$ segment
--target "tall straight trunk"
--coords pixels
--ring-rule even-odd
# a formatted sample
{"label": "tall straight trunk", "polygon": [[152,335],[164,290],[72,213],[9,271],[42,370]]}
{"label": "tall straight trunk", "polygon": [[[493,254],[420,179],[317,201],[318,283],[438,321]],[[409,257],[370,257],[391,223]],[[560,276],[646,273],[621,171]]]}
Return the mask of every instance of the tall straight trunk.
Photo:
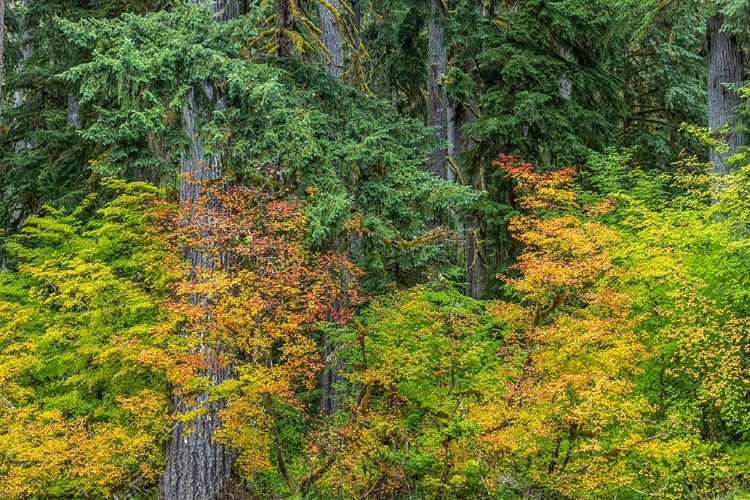
{"label": "tall straight trunk", "polygon": [[[234,452],[213,439],[214,434],[222,425],[219,413],[227,403],[221,399],[210,401],[208,392],[201,393],[189,403],[179,391],[172,391],[172,414],[179,415],[202,407],[206,411],[188,422],[177,420],[174,425],[166,449],[167,462],[160,484],[160,499],[165,500],[216,500],[222,498],[230,477],[235,456]],[[181,170],[180,203],[187,208],[198,199],[201,193],[201,183],[217,178],[221,173],[221,157],[213,155],[204,155],[200,134],[200,115],[195,94],[200,91],[209,99],[214,100],[217,110],[223,106],[222,100],[216,97],[212,86],[206,84],[188,92],[183,117],[183,124],[187,135],[192,138],[190,151],[181,158]],[[216,386],[234,375],[232,366],[218,363],[225,348],[219,342],[199,345],[198,352],[207,366],[200,374],[208,379],[210,386]],[[215,267],[211,256],[192,248],[188,248],[185,255],[194,271],[201,269],[209,270]],[[193,305],[199,306],[205,302],[205,298],[195,294],[189,298]]]}
{"label": "tall straight trunk", "polygon": [[[482,298],[485,285],[485,279],[487,264],[487,259],[485,249],[485,236],[482,229],[482,222],[478,213],[471,214],[465,229],[466,247],[466,276],[467,286],[466,295],[476,299]],[[486,158],[481,154],[471,185],[473,189],[482,191],[486,190]],[[474,119],[480,112],[478,104],[475,100],[469,100],[465,114],[465,121],[468,122]],[[468,150],[476,148],[476,143],[468,138],[463,146]],[[468,70],[474,69],[470,64]]]}
{"label": "tall straight trunk", "polygon": [[[566,73],[564,72],[558,76],[559,86],[559,95],[566,100],[571,100],[573,93],[573,83],[569,79]],[[560,56],[567,61],[571,61],[573,57],[570,50],[563,48],[558,50]]]}
{"label": "tall straight trunk", "polygon": [[[741,100],[737,92],[727,88],[725,84],[734,84],[743,81],[743,58],[736,37],[727,32],[722,30],[724,23],[723,14],[719,13],[707,19],[708,57],[708,80],[707,84],[708,96],[708,123],[710,131],[718,131],[727,124],[731,125]],[[710,161],[712,172],[725,175],[727,171],[726,159],[735,152],[738,147],[746,145],[747,141],[743,135],[731,133],[725,138],[730,150],[726,153],[720,153],[712,148],[710,152]]]}
{"label": "tall straight trunk", "polygon": [[[343,67],[343,45],[341,35],[336,25],[336,20],[332,11],[327,8],[324,4],[318,3],[318,9],[320,20],[321,40],[328,53],[324,55],[324,62],[329,72],[333,75],[337,77],[341,75]],[[329,4],[340,13],[342,12],[341,4],[339,0],[328,0]]]}
{"label": "tall straight trunk", "polygon": [[5,0],[0,0],[0,99],[2,99],[2,90],[4,75],[4,54],[6,29],[5,24],[5,20],[6,4]]}
{"label": "tall straight trunk", "polygon": [[[188,422],[176,420],[166,447],[166,464],[164,473],[161,479],[159,495],[162,500],[218,500],[225,497],[236,454],[230,449],[214,440],[215,433],[222,425],[218,412],[226,406],[226,401],[221,399],[210,401],[208,392],[204,392],[188,402],[179,391],[172,391],[172,411],[175,416],[200,408],[206,410]],[[191,140],[190,150],[181,158],[181,174],[180,199],[181,205],[188,207],[198,199],[201,193],[201,182],[212,180],[221,175],[221,154],[205,155],[201,138],[201,103],[210,103],[214,109],[220,110],[226,107],[224,99],[211,83],[205,82],[189,90],[182,118],[185,133]],[[233,367],[219,361],[226,350],[225,345],[219,341],[200,345],[198,351],[207,367],[200,374],[207,378],[212,387],[234,376]],[[211,5],[217,21],[226,21],[242,14],[246,8],[244,0],[214,0]],[[212,269],[215,265],[212,257],[190,247],[185,252],[193,270]],[[196,295],[189,298],[193,305],[202,305],[206,298]],[[189,0],[196,3],[205,0]]]}
{"label": "tall straight trunk", "polygon": [[277,28],[278,32],[276,37],[277,53],[278,57],[290,57],[292,50],[292,43],[288,33],[293,31],[294,27],[294,16],[293,9],[295,0],[280,0],[277,17]]}
{"label": "tall straight trunk", "polygon": [[[31,57],[32,49],[30,42],[29,28],[27,22],[25,11],[28,7],[29,0],[22,0],[22,7],[24,11],[21,20],[22,29],[23,29],[21,37],[21,60],[18,66],[18,71],[23,71],[27,60]],[[16,89],[14,96],[14,103],[16,107],[21,107],[24,103],[26,95],[26,91],[23,87]],[[15,145],[15,151],[18,152],[28,147],[32,147],[31,142],[21,138]]]}
{"label": "tall straight trunk", "polygon": [[[343,361],[337,356],[338,346],[329,336],[327,329],[321,341],[323,368],[320,373],[320,386],[323,393],[320,404],[320,408],[323,414],[331,416],[337,411],[340,405],[341,395],[337,389],[337,385],[343,381],[342,373]],[[328,53],[323,55],[323,61],[329,73],[337,78],[341,75],[343,68],[343,44],[341,35],[336,23],[335,15],[324,4],[318,3],[318,11],[320,19],[321,40]],[[336,324],[332,312],[341,311],[345,306],[343,300],[334,300],[326,320],[330,323]],[[339,0],[328,0],[329,4],[340,13],[343,11]]]}
{"label": "tall straight trunk", "polygon": [[449,136],[449,114],[446,89],[444,84],[447,71],[447,51],[444,30],[441,25],[441,7],[438,0],[433,0],[431,20],[429,26],[428,59],[428,109],[427,126],[432,128],[442,144],[433,151],[430,156],[430,169],[434,174],[443,179],[447,179],[449,171],[447,161],[448,149],[447,142],[453,138]]}
{"label": "tall straight trunk", "polygon": [[361,40],[362,6],[362,0],[349,0],[349,5],[351,12],[351,34],[352,52],[351,50],[352,65],[348,79],[351,86],[370,93],[367,81],[367,77],[363,68],[365,63],[363,58],[367,52]]}
{"label": "tall straight trunk", "polygon": [[[466,259],[466,280],[467,284],[466,295],[476,299],[481,299],[485,288],[488,263],[485,247],[485,234],[483,228],[483,222],[478,211],[470,214],[464,230],[466,245],[465,251]],[[482,191],[486,190],[487,178],[487,171],[486,167],[489,162],[484,153],[478,156],[471,182],[472,189]],[[464,122],[473,121],[481,112],[478,102],[470,98],[465,104]],[[487,17],[494,15],[494,1],[477,0],[476,8],[481,15]],[[476,148],[477,144],[468,137],[462,144],[463,151],[467,151]],[[468,73],[475,71],[474,62],[469,62],[464,70]],[[468,181],[466,168],[462,177]],[[477,52],[484,48],[476,47]]]}
{"label": "tall straight trunk", "polygon": [[[21,59],[17,67],[18,71],[23,71],[27,61],[30,57],[32,53],[32,48],[29,41],[30,37],[25,10],[28,8],[28,0],[22,0],[23,13],[20,20],[22,28],[21,43]],[[23,224],[25,207],[21,200],[15,206],[11,214],[8,223],[8,227],[18,228]],[[23,87],[16,89],[14,96],[14,104],[17,108],[23,105],[26,97],[26,91]],[[19,153],[25,149],[33,147],[33,142],[24,138],[20,138],[14,145],[14,149],[15,153]],[[3,36],[5,33],[4,22],[3,24]]]}
{"label": "tall straight trunk", "polygon": [[[482,298],[485,285],[485,278],[487,263],[484,245],[484,237],[482,229],[482,222],[476,213],[471,216],[465,229],[466,249],[466,278],[467,284],[466,295],[473,298],[478,299]],[[484,174],[485,176],[484,167],[481,167],[476,174],[475,185],[479,184],[483,184]]]}
{"label": "tall straight trunk", "polygon": [[[323,414],[328,416],[332,415],[340,408],[343,396],[337,388],[337,384],[346,381],[342,375],[345,367],[344,361],[339,357],[338,353],[340,346],[334,339],[331,339],[328,332],[333,330],[326,329],[321,342],[323,363],[324,365],[320,373],[320,385],[323,394],[320,403],[320,408]],[[340,312],[349,306],[346,296],[343,292],[340,299],[333,300],[330,312],[327,314],[326,321],[336,327],[340,326],[340,323],[335,319],[334,315]]]}

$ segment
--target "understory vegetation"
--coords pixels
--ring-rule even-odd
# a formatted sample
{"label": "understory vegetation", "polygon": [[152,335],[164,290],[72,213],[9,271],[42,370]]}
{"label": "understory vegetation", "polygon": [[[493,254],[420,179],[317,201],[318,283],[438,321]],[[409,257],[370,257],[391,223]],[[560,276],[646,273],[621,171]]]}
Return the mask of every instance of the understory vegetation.
{"label": "understory vegetation", "polygon": [[0,460],[0,498],[9,500],[474,499],[750,499],[750,158],[746,144],[750,118],[749,1],[565,0],[347,0],[0,0]]}

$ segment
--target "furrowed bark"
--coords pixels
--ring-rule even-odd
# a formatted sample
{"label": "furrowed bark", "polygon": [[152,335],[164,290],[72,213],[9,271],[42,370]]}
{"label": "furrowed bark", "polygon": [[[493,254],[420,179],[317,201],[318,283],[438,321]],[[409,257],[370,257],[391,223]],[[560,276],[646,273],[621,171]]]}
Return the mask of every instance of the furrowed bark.
{"label": "furrowed bark", "polygon": [[[32,48],[30,41],[29,28],[25,12],[28,7],[28,0],[22,0],[21,4],[23,10],[23,14],[20,21],[22,26],[21,45],[21,60],[18,65],[18,71],[22,71],[25,67],[26,62],[30,57],[32,53]],[[26,208],[23,202],[19,201],[15,206],[10,215],[8,226],[14,229],[20,228],[25,218],[25,214]],[[17,108],[23,105],[26,97],[26,90],[22,87],[15,90],[14,97],[14,104]],[[14,151],[18,153],[27,148],[33,147],[33,142],[24,138],[20,138],[14,145]],[[5,28],[3,23],[2,31],[4,41]],[[3,2],[3,17],[4,19],[5,2]],[[1,57],[5,57],[3,53]]]}
{"label": "furrowed bark", "polygon": [[430,169],[434,174],[443,179],[448,179],[447,157],[449,147],[447,142],[453,138],[448,135],[449,123],[449,115],[445,79],[447,72],[447,49],[445,45],[445,34],[440,22],[440,5],[434,0],[432,7],[432,14],[429,26],[428,61],[428,111],[427,126],[432,128],[437,136],[443,143],[430,154]]}
{"label": "furrowed bark", "polygon": [[[166,450],[167,463],[160,484],[160,497],[164,500],[215,500],[221,498],[231,475],[235,454],[228,448],[214,440],[213,436],[222,423],[218,413],[227,403],[222,400],[208,401],[209,394],[205,392],[197,396],[190,405],[180,391],[174,390],[172,394],[172,414],[179,415],[201,407],[206,411],[188,422],[177,420],[174,424]],[[190,90],[183,114],[183,122],[186,134],[193,139],[189,153],[183,156],[181,163],[182,180],[180,190],[180,204],[189,210],[190,205],[196,202],[201,193],[201,183],[217,178],[220,174],[220,156],[205,156],[196,124],[198,115],[195,99],[195,89]],[[225,348],[219,343],[200,345],[199,352],[204,361],[208,361],[206,370],[199,374],[207,377],[210,386],[215,386],[234,375],[232,367],[219,364],[218,360]],[[212,269],[215,265],[211,256],[192,248],[187,248],[186,256],[193,270]],[[199,296],[194,296],[189,298],[193,305],[199,305],[206,300]],[[214,89],[205,84],[201,90],[212,98]]]}
{"label": "furrowed bark", "polygon": [[[226,498],[234,461],[237,456],[234,452],[214,439],[215,432],[223,425],[218,412],[226,406],[226,400],[209,401],[209,391],[199,394],[189,401],[179,390],[172,390],[172,413],[177,416],[202,407],[202,412],[188,422],[177,419],[172,429],[166,452],[167,463],[160,484],[159,496],[163,500],[216,500]],[[203,182],[212,180],[221,175],[221,154],[205,155],[200,128],[201,114],[200,103],[208,102],[217,110],[225,109],[225,100],[211,84],[204,83],[191,89],[187,96],[182,118],[185,133],[191,140],[190,149],[181,159],[181,171],[180,202],[182,206],[188,208],[199,199]],[[220,363],[221,354],[227,352],[227,346],[219,340],[200,345],[198,351],[207,367],[199,374],[205,376],[212,387],[235,376],[232,366]],[[235,18],[245,12],[245,0],[217,0],[211,3],[216,21],[226,21]],[[212,257],[194,248],[187,248],[186,256],[193,270],[212,269],[215,265]],[[189,299],[195,306],[205,302],[205,297],[193,296]],[[190,0],[196,4],[202,0]]]}
{"label": "furrowed bark", "polygon": [[[27,60],[31,57],[32,51],[32,47],[29,41],[30,37],[29,33],[29,29],[25,13],[25,11],[28,7],[29,0],[22,0],[22,7],[24,10],[24,14],[21,19],[21,23],[23,27],[21,38],[21,60],[18,67],[18,71],[23,71]],[[21,87],[16,90],[14,96],[14,103],[16,107],[21,107],[24,103],[26,95],[26,89]],[[15,151],[18,152],[28,147],[32,147],[31,142],[21,138],[15,145]]]}
{"label": "furrowed bark", "polygon": [[[485,236],[483,232],[483,225],[479,214],[475,212],[470,214],[464,232],[465,238],[466,272],[465,276],[467,284],[466,295],[476,299],[482,298],[486,282],[486,276],[488,263],[485,248]],[[479,158],[471,183],[473,189],[482,191],[486,190],[486,166],[487,160],[483,153]],[[464,123],[472,121],[475,117],[480,115],[481,111],[477,101],[470,99],[464,105]],[[491,16],[494,12],[493,2],[486,2],[478,1],[477,6],[478,11],[484,16]],[[469,137],[462,144],[463,151],[467,151],[476,148],[477,144]],[[470,61],[465,69],[468,73],[475,70],[474,63]]]}
{"label": "furrowed bark", "polygon": [[293,2],[297,0],[280,0],[277,21],[277,28],[278,32],[276,37],[277,53],[278,57],[290,57],[292,50],[292,42],[288,34],[294,29],[294,25]]}
{"label": "furrowed bark", "polygon": [[[465,231],[466,245],[466,276],[467,286],[466,295],[476,299],[481,299],[484,290],[487,261],[484,246],[485,246],[484,237],[482,230],[482,224],[477,213],[471,215]],[[472,187],[477,190],[482,190],[486,189],[485,180],[486,173],[484,165],[480,164],[472,183]],[[483,157],[480,162],[484,160]]]}
{"label": "furrowed bark", "polygon": [[349,6],[352,10],[353,14],[352,22],[354,30],[353,34],[354,36],[354,44],[355,48],[358,48],[361,42],[359,34],[361,30],[361,0],[350,0]]}
{"label": "furrowed bark", "polygon": [[[326,330],[321,341],[322,355],[324,366],[320,374],[320,384],[323,394],[319,407],[324,415],[332,415],[337,411],[340,405],[341,395],[335,386],[343,380],[341,373],[343,369],[343,362],[336,356],[337,346],[330,338]],[[323,55],[323,61],[329,73],[336,77],[340,77],[343,67],[343,41],[333,12],[319,2],[318,9],[320,20],[321,40],[328,53]],[[328,0],[329,4],[341,14],[343,10],[339,0]],[[340,311],[345,306],[341,300],[335,300],[332,306],[332,311]],[[326,318],[329,323],[336,323],[331,312]]]}
{"label": "furrowed bark", "polygon": [[4,74],[4,54],[6,29],[5,24],[5,18],[6,4],[5,0],[0,0],[0,98],[2,98],[2,90]]}
{"label": "furrowed bark", "polygon": [[[318,10],[320,19],[321,41],[329,53],[323,55],[324,63],[331,74],[337,77],[341,75],[343,67],[343,44],[341,35],[336,25],[336,21],[333,13],[322,4],[318,3]],[[328,3],[340,13],[342,12],[340,0],[329,0]]]}
{"label": "furrowed bark", "polygon": [[69,94],[67,101],[67,112],[66,123],[67,125],[76,129],[81,129],[81,123],[79,115],[81,106],[79,98],[77,94]]}
{"label": "furrowed bark", "polygon": [[[731,124],[741,100],[737,92],[727,88],[725,84],[734,84],[743,81],[743,55],[739,47],[737,39],[731,34],[723,30],[724,26],[724,17],[720,13],[711,17],[707,21],[708,53],[708,120],[709,128],[712,132],[716,132],[726,125]],[[748,144],[745,136],[730,132],[726,139],[729,148],[727,153],[721,153],[712,148],[710,152],[710,161],[712,172],[723,175],[727,173],[726,159],[733,154],[737,148]]]}
{"label": "furrowed bark", "polygon": [[[213,10],[215,14],[214,19],[219,22],[223,22],[233,20],[245,14],[246,14],[246,0],[214,0]],[[191,3],[196,3],[194,0]]]}
{"label": "furrowed bark", "polygon": [[[223,400],[209,401],[207,392],[200,395],[193,404],[187,405],[182,395],[175,393],[172,397],[173,413],[178,414],[187,412],[201,406],[205,409],[205,413],[197,416],[188,423],[180,421],[174,425],[166,451],[167,463],[160,485],[160,497],[165,500],[214,500],[223,498],[231,475],[235,454],[224,446],[214,441],[213,437],[216,430],[222,426],[218,412],[226,406]],[[212,384],[217,384],[233,376],[232,368],[215,363],[208,367],[207,374]],[[204,352],[215,354],[213,347],[206,346]]]}
{"label": "furrowed bark", "polygon": [[[320,408],[323,414],[331,416],[340,408],[343,395],[337,390],[336,385],[344,381],[343,374],[345,366],[343,360],[338,357],[337,352],[340,345],[330,338],[327,330],[323,335],[321,342],[322,351],[322,355],[324,366],[320,373],[320,383],[323,394],[320,404]],[[342,311],[349,305],[346,302],[345,294],[342,293],[340,299],[334,301],[331,307],[331,311],[327,314],[326,321],[336,326],[340,325],[333,315]]]}

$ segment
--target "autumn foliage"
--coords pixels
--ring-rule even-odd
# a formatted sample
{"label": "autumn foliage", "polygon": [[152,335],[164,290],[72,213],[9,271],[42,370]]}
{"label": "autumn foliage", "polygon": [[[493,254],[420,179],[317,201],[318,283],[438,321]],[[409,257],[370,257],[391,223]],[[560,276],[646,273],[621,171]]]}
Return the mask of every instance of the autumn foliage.
{"label": "autumn foliage", "polygon": [[618,244],[617,234],[596,219],[613,204],[609,199],[594,207],[581,207],[571,182],[574,172],[570,169],[539,174],[513,157],[502,156],[497,164],[516,184],[520,213],[509,225],[524,249],[517,259],[513,277],[501,277],[517,301],[475,302],[448,289],[422,287],[374,302],[358,330],[352,333],[355,344],[350,354],[354,370],[348,377],[355,389],[346,420],[325,440],[316,442],[314,449],[325,456],[325,446],[338,448],[324,480],[328,492],[347,491],[346,497],[396,498],[416,491],[424,498],[477,498],[488,493],[524,497],[538,494],[593,498],[604,498],[630,480],[625,472],[613,472],[642,444],[656,438],[657,431],[645,421],[652,410],[647,400],[634,393],[633,377],[642,372],[639,364],[650,356],[638,327],[643,318],[632,310],[630,297],[616,290],[619,272],[610,250]]}
{"label": "autumn foliage", "polygon": [[166,285],[170,278],[159,265],[169,254],[142,230],[153,218],[149,211],[160,190],[145,184],[108,181],[100,189],[110,200],[97,209],[97,198],[93,196],[73,212],[55,211],[50,216],[28,218],[23,231],[9,246],[20,261],[18,274],[3,273],[0,300],[0,488],[0,497],[10,499],[37,498],[41,495],[59,498],[102,498],[125,492],[149,492],[157,482],[163,462],[160,446],[167,431],[168,402],[159,373],[139,361],[140,353],[157,345],[150,332],[168,319],[160,303],[169,295]]}
{"label": "autumn foliage", "polygon": [[[164,461],[158,450],[169,432],[165,381],[189,401],[207,397],[226,399],[220,438],[240,452],[238,467],[247,475],[270,467],[284,456],[271,460],[269,453],[278,445],[277,406],[303,410],[296,393],[313,390],[322,362],[316,336],[325,323],[347,324],[351,319],[350,306],[359,302],[355,285],[360,272],[341,256],[312,253],[304,245],[306,225],[301,203],[292,199],[276,199],[260,189],[206,185],[196,203],[178,208],[158,201],[156,189],[114,182],[112,187],[121,194],[102,208],[90,224],[78,220],[85,207],[70,215],[59,213],[54,218],[30,220],[14,247],[23,263],[19,283],[11,283],[2,304],[2,414],[2,497],[29,498],[38,490],[87,498],[102,498],[124,486],[147,489],[157,482]],[[208,368],[226,366],[234,375],[219,386],[211,386],[206,376]],[[187,422],[202,410],[200,403],[187,413],[170,417]],[[186,259],[186,248],[201,254],[198,267]]]}
{"label": "autumn foliage", "polygon": [[[182,262],[179,274],[172,286],[175,298],[167,301],[164,306],[179,318],[179,334],[158,359],[166,369],[167,380],[186,397],[208,391],[211,398],[222,398],[228,401],[220,416],[224,424],[217,438],[239,451],[238,468],[247,476],[283,463],[276,420],[279,406],[302,412],[305,408],[296,396],[314,389],[323,365],[319,342],[320,332],[331,324],[347,325],[351,319],[351,307],[358,303],[357,280],[361,272],[342,255],[316,253],[305,247],[306,221],[302,203],[292,198],[276,198],[262,188],[230,187],[218,182],[204,187],[196,201],[164,213],[157,227],[157,238],[163,241],[173,255],[184,254],[186,248],[201,255]],[[204,372],[213,365],[227,366],[233,375],[217,386],[206,385]],[[176,415],[187,421],[191,415]]]}
{"label": "autumn foliage", "polygon": [[533,457],[539,465],[524,475],[526,479],[567,496],[605,497],[617,489],[623,478],[614,473],[605,478],[604,471],[616,469],[617,459],[627,455],[649,429],[640,423],[651,410],[646,400],[632,393],[634,388],[633,378],[641,371],[639,364],[649,355],[638,327],[642,318],[634,313],[628,295],[617,290],[620,270],[613,262],[612,250],[619,242],[617,233],[596,219],[612,205],[612,200],[604,200],[594,206],[582,206],[572,184],[575,173],[572,169],[535,173],[530,164],[518,163],[517,158],[502,156],[496,164],[516,183],[518,200],[522,213],[511,221],[510,228],[524,249],[513,266],[519,276],[505,279],[511,292],[519,296],[520,303],[499,302],[491,308],[497,318],[506,322],[509,327],[506,343],[499,352],[507,369],[506,389],[493,405],[502,422],[488,420],[488,410],[478,417],[489,431],[480,438],[488,456],[497,460],[496,467],[509,472],[504,485],[496,479],[496,485],[524,490],[524,482],[513,476],[511,465],[518,460]]}
{"label": "autumn foliage", "polygon": [[[152,498],[165,465],[162,449],[171,428],[189,425],[216,401],[221,426],[213,437],[236,454],[235,480],[259,497],[384,498],[656,498],[680,499],[688,488],[698,497],[732,489],[748,463],[739,441],[748,431],[747,321],[740,306],[744,290],[725,275],[722,288],[695,250],[719,245],[729,262],[744,262],[744,248],[731,242],[742,229],[726,200],[698,216],[617,193],[594,196],[579,189],[573,169],[542,172],[513,156],[501,156],[495,166],[514,187],[516,213],[507,226],[521,249],[508,273],[494,277],[505,290],[502,300],[474,300],[446,280],[367,296],[358,290],[361,271],[341,254],[311,250],[304,202],[262,187],[232,186],[223,179],[201,185],[199,198],[177,208],[147,184],[106,181],[108,197],[91,197],[79,209],[31,219],[8,246],[18,262],[18,273],[4,273],[0,307],[0,495],[4,498],[101,498],[124,493]],[[321,374],[335,369],[335,383],[323,389]],[[337,405],[327,414],[319,401],[335,396]],[[168,399],[167,387],[186,404],[178,408]],[[218,382],[211,375],[219,369],[228,375]]]}

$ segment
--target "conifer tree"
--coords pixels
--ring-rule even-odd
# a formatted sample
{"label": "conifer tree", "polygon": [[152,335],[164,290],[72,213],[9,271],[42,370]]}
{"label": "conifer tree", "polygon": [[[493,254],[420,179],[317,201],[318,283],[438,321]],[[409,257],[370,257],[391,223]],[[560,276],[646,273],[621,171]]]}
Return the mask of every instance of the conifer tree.
{"label": "conifer tree", "polygon": [[2,96],[2,88],[4,73],[5,45],[6,27],[5,21],[6,7],[5,0],[0,0],[0,96]]}
{"label": "conifer tree", "polygon": [[[209,391],[214,387],[235,376],[231,362],[221,360],[229,348],[226,340],[219,336],[197,346],[197,354],[206,366],[202,374],[210,383],[202,393],[188,400],[179,387],[172,394],[172,410],[176,418],[166,450],[166,466],[160,484],[160,497],[166,500],[215,500],[224,495],[236,455],[234,451],[216,439],[218,430],[222,427],[220,412],[226,405],[225,399],[211,398]],[[180,204],[189,214],[198,201],[203,187],[223,174],[222,167],[223,145],[207,153],[205,148],[201,124],[204,118],[203,113],[226,111],[226,96],[215,82],[207,80],[188,89],[182,114],[184,132],[190,142],[188,152],[183,154],[180,163]],[[190,246],[186,248],[186,257],[191,267],[190,276],[197,280],[199,275],[215,270],[217,264],[210,249]],[[206,0],[215,22],[234,20],[245,12],[244,0]],[[188,216],[187,223],[196,223],[202,236],[206,236],[211,229],[207,220]],[[190,295],[190,302],[194,307],[207,308],[208,297],[195,293]],[[184,420],[181,415],[200,410],[192,419]],[[200,331],[186,332],[188,336],[203,335]],[[193,4],[204,3],[204,0],[189,0]]]}
{"label": "conifer tree", "polygon": [[440,143],[430,158],[430,169],[434,174],[443,179],[448,179],[455,176],[448,162],[448,157],[453,154],[451,127],[452,129],[452,111],[446,88],[448,68],[448,59],[447,38],[443,27],[444,5],[440,0],[433,0],[430,6],[430,19],[428,29],[428,48],[427,53],[428,75],[427,87],[428,91],[428,107],[427,126],[433,129]]}

